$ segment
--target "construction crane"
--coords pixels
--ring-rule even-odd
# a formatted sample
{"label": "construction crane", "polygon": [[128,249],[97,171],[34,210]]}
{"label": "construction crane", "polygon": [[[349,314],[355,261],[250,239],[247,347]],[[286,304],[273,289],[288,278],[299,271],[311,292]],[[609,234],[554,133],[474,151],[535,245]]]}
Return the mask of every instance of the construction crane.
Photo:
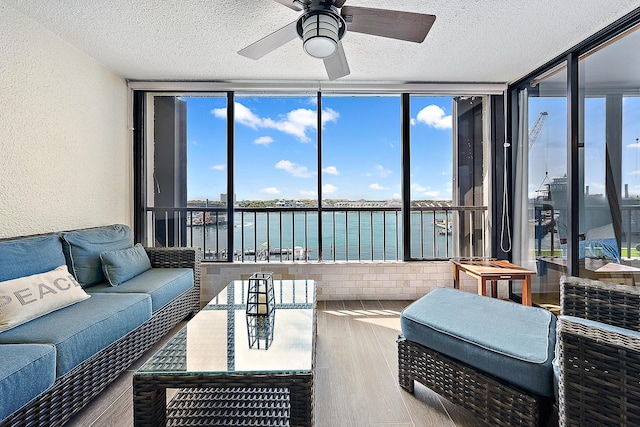
{"label": "construction crane", "polygon": [[529,151],[535,143],[543,127],[548,115],[547,111],[542,111],[539,115],[531,130],[529,134]]}

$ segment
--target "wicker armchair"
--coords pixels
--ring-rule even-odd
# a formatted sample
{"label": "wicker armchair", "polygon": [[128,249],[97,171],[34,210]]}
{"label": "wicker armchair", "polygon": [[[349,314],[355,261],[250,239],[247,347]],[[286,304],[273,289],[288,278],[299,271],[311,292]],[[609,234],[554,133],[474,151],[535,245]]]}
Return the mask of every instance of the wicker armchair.
{"label": "wicker armchair", "polygon": [[561,314],[557,326],[560,375],[559,382],[559,417],[561,426],[620,425],[640,425],[640,289],[636,287],[612,284],[572,277],[562,277],[561,282]]}

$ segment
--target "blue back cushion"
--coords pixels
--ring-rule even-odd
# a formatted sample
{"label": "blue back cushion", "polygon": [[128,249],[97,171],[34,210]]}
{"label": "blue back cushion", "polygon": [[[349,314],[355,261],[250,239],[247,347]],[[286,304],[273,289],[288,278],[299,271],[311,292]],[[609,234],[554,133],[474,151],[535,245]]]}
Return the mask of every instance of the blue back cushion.
{"label": "blue back cushion", "polygon": [[108,226],[62,233],[63,247],[69,269],[74,275],[80,284],[85,287],[105,281],[100,258],[100,252],[111,251],[129,248],[133,247],[133,233],[128,226],[120,224]]}
{"label": "blue back cushion", "polygon": [[65,259],[59,236],[56,234],[42,236],[30,237],[0,242],[0,281],[5,281],[50,271],[65,264]]}

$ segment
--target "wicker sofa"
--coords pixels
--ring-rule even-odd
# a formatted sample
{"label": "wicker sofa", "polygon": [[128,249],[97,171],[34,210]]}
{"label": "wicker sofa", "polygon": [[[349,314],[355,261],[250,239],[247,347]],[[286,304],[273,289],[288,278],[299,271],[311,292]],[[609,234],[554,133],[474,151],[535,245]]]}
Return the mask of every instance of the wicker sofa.
{"label": "wicker sofa", "polygon": [[[76,277],[89,298],[0,332],[0,368],[0,426],[46,426],[62,425],[81,409],[181,320],[199,310],[201,251],[190,248],[144,248],[151,268],[115,286],[99,280],[100,259],[95,256],[105,248],[113,249],[113,233],[117,234],[118,239],[130,240],[127,244],[132,247],[132,232],[126,225],[109,226],[36,236],[28,236],[0,241],[0,304],[3,300],[3,285],[17,278],[47,271],[62,259],[74,276],[82,274],[81,269],[88,266],[84,273],[95,276],[89,286]],[[75,242],[86,243],[83,254],[69,244]],[[9,299],[5,288],[4,301]]]}
{"label": "wicker sofa", "polygon": [[561,315],[558,320],[559,400],[559,410],[560,426],[640,425],[640,287],[619,285],[572,277],[561,277]]}

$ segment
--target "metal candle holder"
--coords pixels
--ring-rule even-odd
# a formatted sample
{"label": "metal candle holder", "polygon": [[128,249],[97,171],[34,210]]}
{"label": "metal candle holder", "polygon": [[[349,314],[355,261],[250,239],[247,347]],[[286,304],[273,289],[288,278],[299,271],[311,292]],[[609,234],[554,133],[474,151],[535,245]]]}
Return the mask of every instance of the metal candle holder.
{"label": "metal candle holder", "polygon": [[253,316],[267,316],[271,314],[275,307],[275,298],[273,282],[273,272],[258,272],[253,274],[249,279],[249,282],[247,295],[246,314]]}

